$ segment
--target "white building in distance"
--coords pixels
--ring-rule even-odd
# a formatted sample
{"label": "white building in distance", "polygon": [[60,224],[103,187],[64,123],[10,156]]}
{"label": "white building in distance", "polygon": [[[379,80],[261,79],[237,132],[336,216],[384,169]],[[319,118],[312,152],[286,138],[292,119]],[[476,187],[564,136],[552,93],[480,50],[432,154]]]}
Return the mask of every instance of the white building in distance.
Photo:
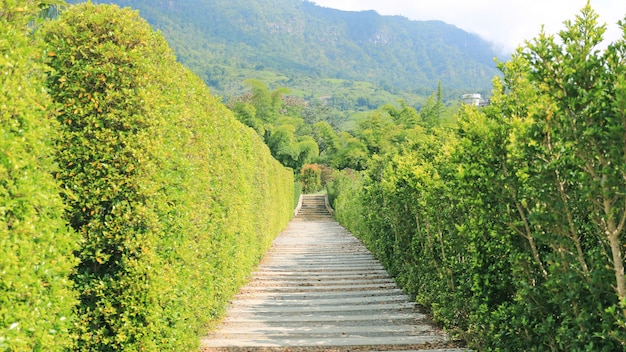
{"label": "white building in distance", "polygon": [[478,94],[474,93],[472,94],[466,94],[462,95],[462,100],[464,104],[476,106],[481,106],[481,102],[483,101],[481,94]]}

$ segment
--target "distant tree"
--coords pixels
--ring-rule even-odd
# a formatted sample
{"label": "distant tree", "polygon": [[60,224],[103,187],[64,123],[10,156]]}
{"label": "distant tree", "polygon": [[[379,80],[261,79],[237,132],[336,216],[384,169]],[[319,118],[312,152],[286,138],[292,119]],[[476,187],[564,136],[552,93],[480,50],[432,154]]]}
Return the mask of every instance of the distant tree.
{"label": "distant tree", "polygon": [[336,133],[333,129],[328,122],[322,121],[316,123],[313,127],[314,137],[319,146],[320,154],[329,155],[334,155],[340,148],[340,142],[338,137]]}
{"label": "distant tree", "polygon": [[367,145],[357,138],[351,135],[347,132],[341,132],[338,136],[341,142],[341,147],[333,159],[331,165],[338,169],[345,169],[347,168],[355,170],[365,170],[370,156]]}
{"label": "distant tree", "polygon": [[251,79],[244,82],[251,88],[251,103],[256,109],[256,117],[258,118],[267,124],[273,124],[280,115],[282,104],[282,96],[288,92],[288,88],[279,88],[272,91],[269,89],[267,85],[260,81],[255,79]]}
{"label": "distant tree", "polygon": [[397,140],[399,134],[400,128],[394,125],[390,118],[384,114],[384,111],[376,110],[368,115],[366,119],[359,124],[359,127],[355,134],[366,146],[370,155],[379,154],[383,154],[395,148],[394,144]]}
{"label": "distant tree", "polygon": [[445,106],[443,103],[443,94],[442,89],[441,82],[439,82],[437,91],[432,94],[428,99],[420,111],[421,120],[424,127],[429,128],[436,127],[441,123],[441,119],[445,111]]}
{"label": "distant tree", "polygon": [[253,128],[259,136],[264,137],[266,132],[266,125],[261,119],[257,118],[255,106],[248,102],[244,101],[238,101],[230,105],[230,107],[237,119],[249,127]]}
{"label": "distant tree", "polygon": [[[309,104],[305,100],[297,97],[281,95],[281,105],[279,113],[284,116],[299,117],[304,117],[304,112]],[[289,90],[283,89],[282,91],[286,94]]]}
{"label": "distant tree", "polygon": [[318,122],[325,121],[335,128],[337,123],[335,116],[337,114],[333,110],[328,104],[324,103],[318,99],[314,99],[309,101],[302,112],[302,117],[304,118],[305,122],[312,125]]}
{"label": "distant tree", "polygon": [[317,144],[311,136],[298,137],[295,135],[296,127],[291,124],[285,124],[273,127],[266,132],[266,142],[273,156],[284,165],[293,169],[297,172],[305,164],[310,162],[319,155],[319,149]]}
{"label": "distant tree", "polygon": [[399,109],[393,105],[389,104],[384,105],[381,109],[389,114],[396,125],[402,126],[404,128],[409,129],[414,127],[418,124],[419,120],[419,115],[416,110],[412,107],[407,105],[405,101],[401,99],[400,104],[400,109]]}

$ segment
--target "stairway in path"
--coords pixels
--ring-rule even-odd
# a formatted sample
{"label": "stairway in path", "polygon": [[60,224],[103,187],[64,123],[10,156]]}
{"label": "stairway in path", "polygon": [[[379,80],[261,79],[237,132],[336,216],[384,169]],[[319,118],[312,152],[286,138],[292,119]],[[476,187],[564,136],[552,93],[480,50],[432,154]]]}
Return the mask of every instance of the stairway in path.
{"label": "stairway in path", "polygon": [[301,210],[284,232],[279,235],[248,285],[243,288],[232,303],[220,328],[200,340],[204,352],[231,351],[415,351],[430,350],[451,352],[463,350],[453,348],[444,334],[435,328],[396,285],[379,263],[354,236],[332,219],[322,197],[305,196]]}
{"label": "stairway in path", "polygon": [[314,195],[302,195],[302,201],[301,206],[294,220],[297,221],[306,221],[323,220],[334,221],[329,209],[326,205],[326,196],[323,194],[316,194]]}

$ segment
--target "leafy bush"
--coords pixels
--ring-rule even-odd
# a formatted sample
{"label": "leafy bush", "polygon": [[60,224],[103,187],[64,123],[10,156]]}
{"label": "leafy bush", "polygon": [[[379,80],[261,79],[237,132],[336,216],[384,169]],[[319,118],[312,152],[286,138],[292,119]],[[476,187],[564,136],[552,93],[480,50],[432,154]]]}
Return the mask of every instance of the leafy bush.
{"label": "leafy bush", "polygon": [[595,49],[602,39],[603,28],[596,24],[597,16],[587,5],[573,23],[568,21],[559,41],[543,33],[501,67],[505,79],[495,81],[491,106],[479,110],[466,105],[458,115],[458,126],[451,132],[435,129],[429,134],[416,135],[399,150],[371,160],[363,179],[351,182],[345,177],[336,180],[332,191],[337,218],[362,239],[408,292],[415,294],[417,301],[430,309],[434,318],[465,339],[477,350],[618,351],[626,344],[626,287],[623,255],[626,230],[626,147],[626,82],[625,78],[626,35],[602,51]]}
{"label": "leafy bush", "polygon": [[330,205],[333,209],[342,209],[341,212],[335,212],[335,216],[338,221],[351,229],[356,234],[361,235],[365,233],[365,229],[360,226],[366,227],[364,216],[366,215],[361,205],[361,199],[363,183],[362,173],[358,172],[354,172],[349,169],[335,172],[335,177],[333,181],[327,185],[328,197]]}
{"label": "leafy bush", "polygon": [[302,183],[303,191],[306,194],[314,193],[320,190],[322,186],[321,181],[322,169],[316,164],[308,164],[303,166],[300,172],[299,178]]}
{"label": "leafy bush", "polygon": [[0,3],[0,231],[0,350],[7,351],[42,350],[59,351],[72,346],[69,331],[72,320],[72,310],[77,301],[68,276],[76,262],[71,252],[76,248],[78,238],[63,221],[63,207],[58,186],[51,173],[56,170],[52,157],[53,151],[49,138],[56,132],[57,124],[50,112],[50,98],[43,94],[46,68],[42,63],[42,57],[46,55],[45,47],[33,32],[33,26],[41,1],[13,1]]}
{"label": "leafy bush", "polygon": [[80,263],[74,278],[80,294],[76,328],[77,350],[191,350],[197,348],[199,335],[222,313],[225,303],[244,282],[250,271],[292,215],[293,174],[276,162],[255,132],[236,121],[232,115],[208,90],[200,80],[179,64],[161,36],[155,32],[134,12],[113,6],[83,4],[71,8],[45,30],[45,37],[54,52],[50,62],[54,72],[47,84],[57,106],[61,132],[57,141],[58,178],[62,184],[67,219],[85,241],[78,253]]}

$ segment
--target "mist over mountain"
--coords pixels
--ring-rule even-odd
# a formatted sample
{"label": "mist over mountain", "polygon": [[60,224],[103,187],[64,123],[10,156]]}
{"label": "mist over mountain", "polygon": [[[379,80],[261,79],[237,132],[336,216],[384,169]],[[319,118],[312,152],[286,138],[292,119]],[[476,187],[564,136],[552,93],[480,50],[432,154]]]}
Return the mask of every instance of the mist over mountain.
{"label": "mist over mountain", "polygon": [[216,94],[229,97],[243,90],[242,82],[248,78],[257,78],[271,85],[290,87],[295,95],[312,96],[347,94],[339,88],[353,88],[355,84],[371,93],[412,94],[424,96],[432,93],[440,81],[446,93],[481,92],[489,90],[493,76],[499,74],[493,59],[498,55],[489,42],[449,24],[439,21],[413,21],[401,16],[382,16],[374,11],[352,12],[320,7],[312,2],[299,0],[114,0],[97,2],[135,8],[154,27],[161,30],[180,60],[203,78]]}

